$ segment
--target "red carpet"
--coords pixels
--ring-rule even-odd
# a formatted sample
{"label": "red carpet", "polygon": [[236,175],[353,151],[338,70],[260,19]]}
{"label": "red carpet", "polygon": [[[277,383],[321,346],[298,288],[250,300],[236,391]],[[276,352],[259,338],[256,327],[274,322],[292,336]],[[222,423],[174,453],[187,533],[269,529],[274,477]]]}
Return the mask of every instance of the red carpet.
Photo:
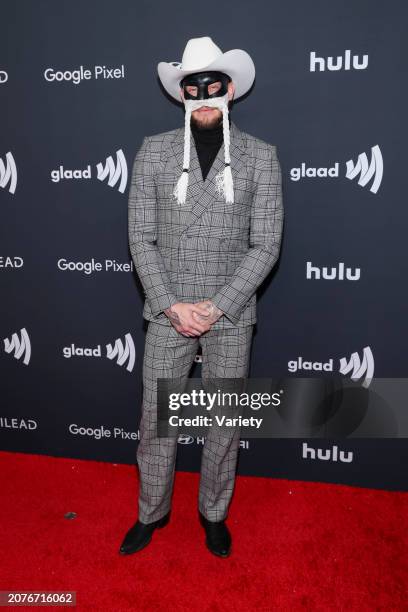
{"label": "red carpet", "polygon": [[[238,476],[228,522],[233,538],[233,553],[229,559],[217,559],[205,549],[202,528],[198,525],[196,507],[198,474],[177,473],[171,523],[164,529],[154,533],[152,543],[143,551],[126,557],[118,554],[118,548],[125,533],[137,517],[135,467],[23,454],[0,452],[1,470],[1,550],[2,554],[0,590],[71,590],[77,592],[77,609],[92,609],[104,611],[147,610],[207,610],[213,612],[235,610],[297,610],[340,611],[408,610],[407,586],[408,582],[407,548],[408,494],[343,486]],[[63,515],[71,510],[77,513],[77,518],[68,521]]]}

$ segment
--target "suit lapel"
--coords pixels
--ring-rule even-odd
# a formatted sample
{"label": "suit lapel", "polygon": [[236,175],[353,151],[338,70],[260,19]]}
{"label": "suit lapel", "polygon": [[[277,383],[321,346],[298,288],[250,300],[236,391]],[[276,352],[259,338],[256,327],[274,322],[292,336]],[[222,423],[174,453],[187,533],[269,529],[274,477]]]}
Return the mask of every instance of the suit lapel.
{"label": "suit lapel", "polygon": [[[190,149],[190,165],[186,204],[190,212],[188,226],[195,222],[199,217],[214,200],[224,200],[224,196],[217,193],[215,178],[218,173],[224,170],[224,142],[221,146],[204,182],[193,136],[191,134]],[[230,150],[232,177],[236,177],[245,164],[245,146],[241,131],[231,119],[230,134]],[[166,165],[166,172],[174,172],[176,183],[181,174],[183,167],[184,137],[184,127],[177,130],[175,137],[170,146],[172,155]]]}

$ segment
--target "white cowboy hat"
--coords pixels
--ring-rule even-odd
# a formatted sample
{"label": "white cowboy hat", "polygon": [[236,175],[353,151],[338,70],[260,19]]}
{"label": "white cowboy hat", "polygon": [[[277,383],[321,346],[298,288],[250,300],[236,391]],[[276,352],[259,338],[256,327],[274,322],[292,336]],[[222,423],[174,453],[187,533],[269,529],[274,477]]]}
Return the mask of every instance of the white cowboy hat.
{"label": "white cowboy hat", "polygon": [[235,85],[235,98],[239,98],[249,90],[253,83],[255,76],[255,66],[249,54],[243,50],[235,49],[223,53],[219,47],[212,41],[211,37],[205,36],[188,40],[182,58],[182,62],[160,62],[157,67],[159,77],[166,91],[180,103],[180,80],[187,75],[203,71],[218,71],[228,74],[231,78]]}

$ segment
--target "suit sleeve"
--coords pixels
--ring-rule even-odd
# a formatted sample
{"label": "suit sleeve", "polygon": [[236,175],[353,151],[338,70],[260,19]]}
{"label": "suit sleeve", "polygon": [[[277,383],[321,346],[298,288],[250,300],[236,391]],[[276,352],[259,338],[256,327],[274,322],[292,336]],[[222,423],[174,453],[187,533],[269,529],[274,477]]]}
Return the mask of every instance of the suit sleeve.
{"label": "suit sleeve", "polygon": [[282,182],[281,169],[275,145],[270,145],[262,159],[257,158],[258,178],[251,209],[249,244],[249,249],[235,270],[230,280],[211,298],[212,302],[222,310],[224,314],[232,323],[237,324],[242,312],[250,298],[261,284],[271,270],[279,256],[284,215],[282,199]]}
{"label": "suit sleeve", "polygon": [[133,165],[128,205],[128,233],[131,255],[153,315],[156,316],[165,309],[180,301],[173,293],[161,254],[156,244],[157,232],[157,214],[156,189],[154,179],[154,166],[148,138],[146,137],[136,155]]}

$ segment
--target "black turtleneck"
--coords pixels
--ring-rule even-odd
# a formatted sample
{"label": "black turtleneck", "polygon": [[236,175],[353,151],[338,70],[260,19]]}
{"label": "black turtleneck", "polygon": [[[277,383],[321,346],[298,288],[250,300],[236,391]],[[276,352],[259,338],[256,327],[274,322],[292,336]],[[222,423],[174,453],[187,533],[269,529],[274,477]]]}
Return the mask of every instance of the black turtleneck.
{"label": "black turtleneck", "polygon": [[[210,170],[216,156],[223,142],[223,125],[222,121],[216,128],[200,130],[191,122],[191,130],[193,135],[197,153],[202,172],[204,182]],[[228,115],[230,126],[232,121]]]}

